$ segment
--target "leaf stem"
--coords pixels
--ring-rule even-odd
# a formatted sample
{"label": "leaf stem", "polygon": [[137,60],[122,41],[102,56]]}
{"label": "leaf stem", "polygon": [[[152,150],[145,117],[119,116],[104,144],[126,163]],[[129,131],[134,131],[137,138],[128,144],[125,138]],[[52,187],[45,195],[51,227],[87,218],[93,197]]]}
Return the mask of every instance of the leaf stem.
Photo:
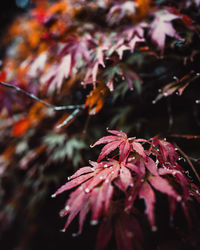
{"label": "leaf stem", "polygon": [[175,147],[177,147],[181,154],[184,156],[191,168],[199,182],[200,182],[200,177],[197,172],[194,166],[189,158],[186,154],[187,153],[184,153],[182,149],[175,143],[174,142]]}

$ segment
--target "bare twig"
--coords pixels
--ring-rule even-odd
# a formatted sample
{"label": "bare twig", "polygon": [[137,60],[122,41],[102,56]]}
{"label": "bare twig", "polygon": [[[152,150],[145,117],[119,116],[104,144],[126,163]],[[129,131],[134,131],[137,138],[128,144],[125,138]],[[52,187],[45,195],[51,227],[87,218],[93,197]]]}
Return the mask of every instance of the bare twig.
{"label": "bare twig", "polygon": [[14,85],[0,81],[0,84],[5,87],[11,88],[22,94],[23,94],[36,101],[41,103],[49,108],[50,108],[56,111],[65,110],[80,109],[84,108],[84,105],[74,105],[60,106],[56,106],[49,103],[45,101],[40,99],[34,95],[30,93],[29,93],[22,89]]}
{"label": "bare twig", "polygon": [[167,136],[170,137],[181,138],[188,139],[200,139],[200,135],[196,135],[182,134],[171,134]]}
{"label": "bare twig", "polygon": [[175,143],[175,147],[177,147],[179,151],[187,161],[195,175],[199,182],[200,182],[200,177],[197,172],[194,166],[189,158],[186,154],[187,153],[184,153],[182,149]]}
{"label": "bare twig", "polygon": [[78,115],[81,110],[82,109],[78,108],[74,110],[71,115],[70,115],[60,124],[55,128],[59,129],[68,124],[74,117]]}

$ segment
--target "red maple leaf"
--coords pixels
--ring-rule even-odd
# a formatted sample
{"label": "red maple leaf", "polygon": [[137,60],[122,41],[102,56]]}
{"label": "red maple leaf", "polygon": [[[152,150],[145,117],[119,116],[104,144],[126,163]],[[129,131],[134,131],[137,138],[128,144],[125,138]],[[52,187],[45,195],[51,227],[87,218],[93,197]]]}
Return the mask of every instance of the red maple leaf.
{"label": "red maple leaf", "polygon": [[[111,135],[103,137],[96,142],[93,146],[105,144],[98,158],[97,162],[90,161],[90,166],[83,167],[70,177],[68,182],[59,188],[53,196],[55,196],[69,189],[76,188],[71,194],[66,203],[65,207],[61,212],[62,216],[68,215],[64,229],[65,231],[73,219],[79,214],[79,229],[78,234],[81,233],[84,221],[88,212],[91,211],[91,224],[96,225],[102,216],[104,219],[99,229],[97,249],[103,249],[110,239],[114,231],[119,249],[130,248],[133,243],[129,236],[128,230],[136,236],[136,232],[126,218],[130,218],[134,208],[136,198],[140,198],[144,199],[145,205],[145,211],[152,229],[156,230],[155,210],[156,196],[155,190],[167,195],[170,207],[170,216],[172,217],[176,208],[177,201],[180,203],[187,218],[189,213],[187,203],[193,195],[198,202],[200,191],[185,175],[183,169],[178,163],[178,155],[173,145],[166,141],[155,137],[149,140],[139,139],[132,137],[128,138],[125,133],[115,130],[107,130]],[[116,220],[116,213],[115,202],[120,202],[121,211],[117,218],[123,217],[120,228],[117,221],[116,223],[117,227],[113,227],[109,219]],[[106,161],[102,161],[102,159],[117,148],[119,152],[119,159],[109,159]],[[123,199],[116,200],[117,195],[120,191],[123,195]],[[123,222],[127,231],[123,233]],[[104,237],[104,233],[109,231],[109,233]],[[179,192],[176,190],[179,185]]]}

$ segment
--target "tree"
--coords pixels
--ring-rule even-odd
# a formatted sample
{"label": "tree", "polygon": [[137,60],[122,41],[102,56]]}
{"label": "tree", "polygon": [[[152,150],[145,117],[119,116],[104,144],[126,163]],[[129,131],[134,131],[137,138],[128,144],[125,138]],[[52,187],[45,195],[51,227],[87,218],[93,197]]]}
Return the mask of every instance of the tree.
{"label": "tree", "polygon": [[[198,146],[199,146],[199,67],[199,1],[162,1],[138,0],[132,1],[96,0],[92,1],[68,0],[52,2],[44,1],[35,1],[33,6],[24,15],[17,18],[2,39],[5,52],[0,75],[0,111],[1,121],[0,128],[1,154],[0,158],[1,208],[0,214],[2,242],[8,248],[33,249],[38,248],[57,249],[57,243],[53,244],[48,232],[57,241],[65,239],[73,241],[69,235],[70,230],[87,244],[91,237],[95,234],[95,239],[90,249],[120,249],[198,249],[199,243],[198,235],[200,231],[199,218],[200,187]],[[63,237],[52,229],[54,221],[47,230],[49,217],[47,212],[51,206],[55,217],[60,205],[54,205],[56,201],[64,204],[63,198],[67,200],[59,215],[67,217]],[[19,227],[19,233],[13,244],[7,242],[6,234]],[[43,225],[49,238],[41,244],[36,243]],[[91,232],[86,236],[81,236],[84,223]],[[50,193],[54,197],[64,192],[62,198],[50,199]],[[38,222],[43,215],[45,226]],[[105,144],[101,150],[97,146]],[[88,224],[89,220],[94,229]],[[77,248],[83,247],[81,243]],[[20,224],[22,217],[24,222]]]}

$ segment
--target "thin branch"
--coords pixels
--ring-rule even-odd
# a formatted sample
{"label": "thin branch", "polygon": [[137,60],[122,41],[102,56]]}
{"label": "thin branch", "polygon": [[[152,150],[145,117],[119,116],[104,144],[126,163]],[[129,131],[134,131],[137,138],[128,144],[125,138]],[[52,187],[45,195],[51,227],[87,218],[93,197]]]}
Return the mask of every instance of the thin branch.
{"label": "thin branch", "polygon": [[84,105],[74,105],[60,106],[56,106],[49,103],[40,99],[34,95],[30,93],[29,93],[22,89],[14,85],[0,81],[0,84],[5,87],[11,88],[20,93],[25,95],[34,100],[41,103],[49,108],[50,108],[56,111],[65,110],[80,109],[84,108]]}
{"label": "thin branch", "polygon": [[182,134],[171,134],[167,136],[170,137],[181,138],[188,139],[200,139],[200,135],[196,135]]}
{"label": "thin branch", "polygon": [[175,143],[176,144],[174,144],[177,149],[178,147],[178,149],[180,152],[185,158],[193,171],[195,175],[199,182],[200,182],[200,177],[197,172],[194,166],[189,158],[186,154],[187,153],[184,153],[182,149]]}
{"label": "thin branch", "polygon": [[82,109],[78,108],[74,110],[71,115],[70,115],[60,124],[55,128],[59,129],[66,125],[74,118],[76,117],[74,116],[77,116],[81,110]]}

